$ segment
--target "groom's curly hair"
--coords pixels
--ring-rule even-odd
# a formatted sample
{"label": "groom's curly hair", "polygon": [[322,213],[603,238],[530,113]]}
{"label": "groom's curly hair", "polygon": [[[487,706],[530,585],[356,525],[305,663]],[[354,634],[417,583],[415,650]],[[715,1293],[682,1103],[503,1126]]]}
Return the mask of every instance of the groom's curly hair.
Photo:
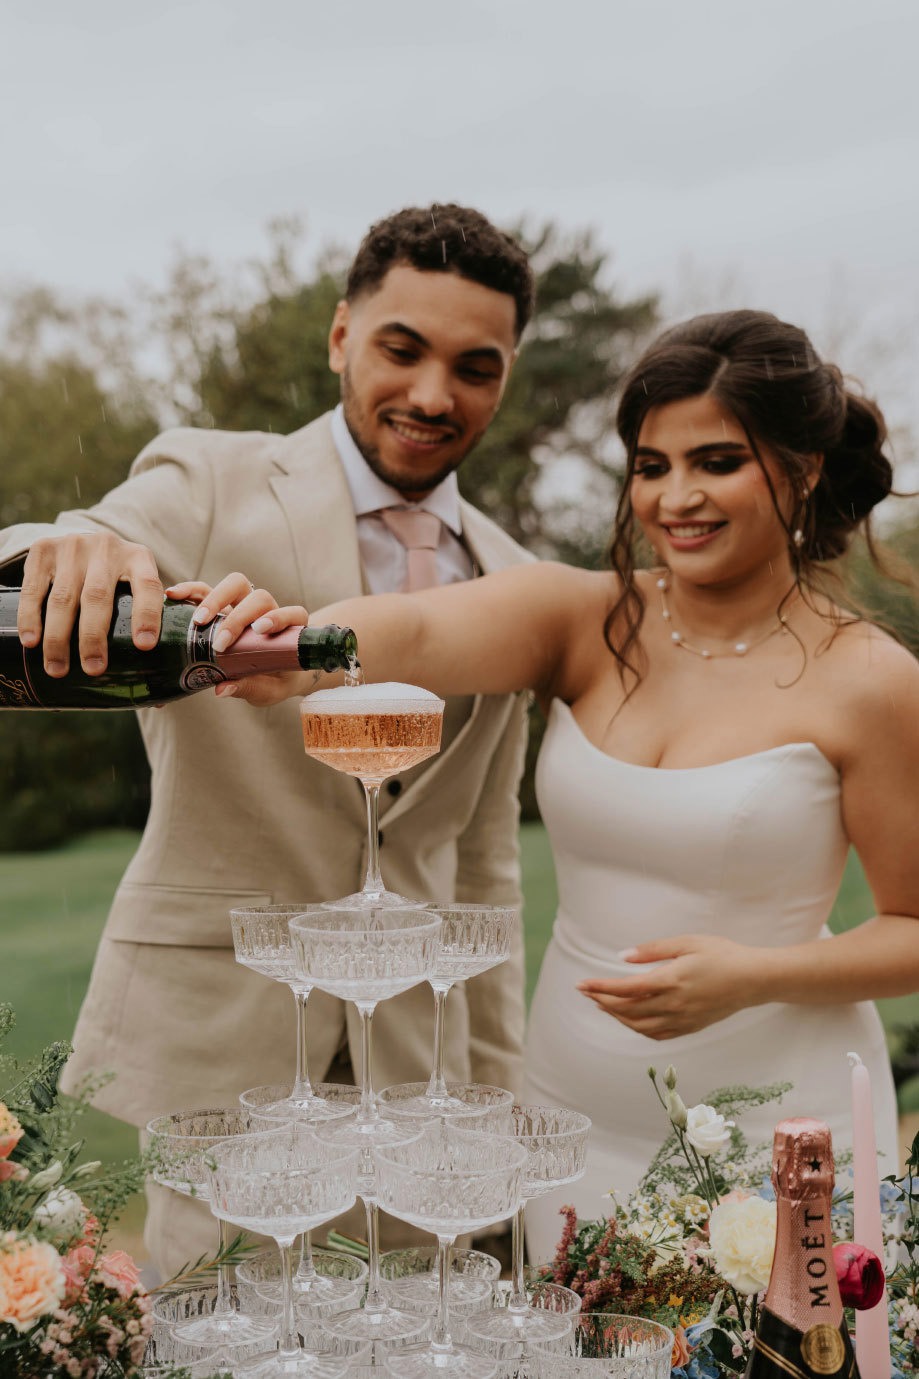
{"label": "groom's curly hair", "polygon": [[513,297],[516,308],[516,335],[519,339],[532,314],[535,294],[533,273],[526,252],[514,238],[496,227],[479,211],[452,203],[435,203],[428,207],[408,207],[372,225],[359,247],[348,274],[345,296],[348,301],[378,288],[391,267],[405,265],[424,272],[450,272]]}

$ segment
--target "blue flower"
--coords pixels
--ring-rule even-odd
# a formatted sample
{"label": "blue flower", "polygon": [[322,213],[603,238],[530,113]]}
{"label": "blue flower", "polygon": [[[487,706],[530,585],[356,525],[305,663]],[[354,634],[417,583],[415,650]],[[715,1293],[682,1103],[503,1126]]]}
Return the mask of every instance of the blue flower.
{"label": "blue flower", "polygon": [[775,1201],[776,1197],[775,1190],[768,1175],[764,1175],[760,1187],[757,1194],[766,1201]]}

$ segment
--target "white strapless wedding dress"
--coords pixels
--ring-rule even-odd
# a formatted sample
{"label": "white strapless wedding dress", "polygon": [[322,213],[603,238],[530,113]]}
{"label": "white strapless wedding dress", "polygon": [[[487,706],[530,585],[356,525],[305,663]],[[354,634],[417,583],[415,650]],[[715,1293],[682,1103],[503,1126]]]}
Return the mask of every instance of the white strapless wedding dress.
{"label": "white strapless wedding dress", "polygon": [[668,1124],[648,1078],[648,1066],[677,1066],[680,1094],[692,1106],[717,1087],[733,1084],[759,1085],[781,1080],[795,1084],[783,1099],[745,1114],[741,1127],[750,1143],[771,1142],[775,1122],[787,1115],[813,1115],[829,1123],[835,1147],[852,1148],[849,1049],[858,1052],[870,1070],[882,1174],[897,1168],[896,1102],[883,1031],[874,1003],[814,1006],[773,1004],[745,1009],[692,1035],[657,1042],[626,1028],[574,989],[581,979],[635,975],[635,966],[618,960],[618,952],[646,940],[690,933],[721,935],[752,946],[783,946],[830,936],[825,924],[838,889],[849,846],[841,823],[839,775],[814,744],[794,743],[709,766],[685,769],[650,769],[614,759],[588,742],[565,703],[554,700],[537,769],[537,794],[554,853],[560,905],[530,1013],[526,1061],[526,1101],[579,1109],[593,1119],[587,1170],[581,1181],[530,1203],[526,1217],[531,1260],[551,1258],[562,1227],[559,1206],[573,1202],[582,1218],[596,1218],[610,1208],[605,1192],[631,1192],[665,1137]]}

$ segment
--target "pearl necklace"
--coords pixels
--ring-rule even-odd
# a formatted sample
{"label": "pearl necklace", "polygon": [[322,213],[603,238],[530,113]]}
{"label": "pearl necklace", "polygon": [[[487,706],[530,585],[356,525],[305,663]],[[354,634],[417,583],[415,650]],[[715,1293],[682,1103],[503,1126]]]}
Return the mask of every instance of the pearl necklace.
{"label": "pearl necklace", "polygon": [[[776,623],[753,641],[737,641],[731,652],[714,652],[706,648],[697,647],[686,641],[682,634],[675,629],[670,632],[671,641],[677,647],[707,660],[721,658],[731,655],[741,657],[746,655],[748,651],[763,643],[776,634],[788,632],[787,619],[786,614],[777,614]],[[669,586],[669,578],[665,575],[657,578],[656,585],[660,592],[662,617],[665,623],[672,623],[672,616],[666,597]]]}

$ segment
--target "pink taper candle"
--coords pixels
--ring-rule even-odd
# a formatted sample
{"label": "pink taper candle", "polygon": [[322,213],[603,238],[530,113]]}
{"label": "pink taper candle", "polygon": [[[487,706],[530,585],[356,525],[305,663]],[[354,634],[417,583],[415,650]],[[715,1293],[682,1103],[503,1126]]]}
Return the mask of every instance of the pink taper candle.
{"label": "pink taper candle", "polygon": [[[852,1068],[853,1156],[854,1192],[854,1240],[884,1259],[878,1169],[871,1086],[868,1070],[856,1053],[848,1053],[848,1058]],[[855,1320],[855,1350],[859,1370],[864,1379],[890,1379],[891,1369],[887,1290],[873,1308],[857,1312]]]}

